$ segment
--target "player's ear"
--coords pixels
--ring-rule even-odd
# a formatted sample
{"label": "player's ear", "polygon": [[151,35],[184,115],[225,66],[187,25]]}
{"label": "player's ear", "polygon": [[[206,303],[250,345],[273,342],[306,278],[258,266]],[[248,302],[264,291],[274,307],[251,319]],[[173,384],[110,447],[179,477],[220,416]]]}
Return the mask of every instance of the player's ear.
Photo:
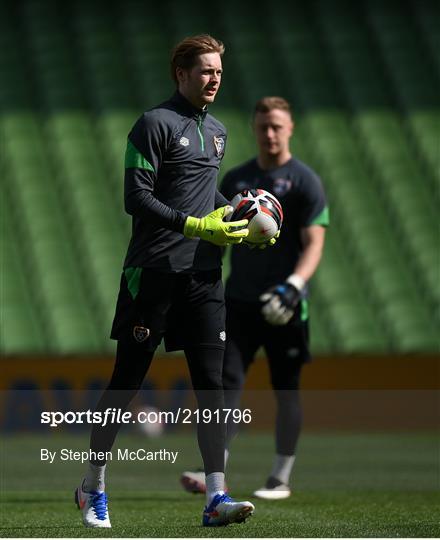
{"label": "player's ear", "polygon": [[294,132],[295,128],[295,123],[292,118],[291,122],[290,131],[290,136],[292,136]]}
{"label": "player's ear", "polygon": [[188,71],[180,67],[177,67],[176,70],[176,77],[179,85],[185,82],[187,79]]}

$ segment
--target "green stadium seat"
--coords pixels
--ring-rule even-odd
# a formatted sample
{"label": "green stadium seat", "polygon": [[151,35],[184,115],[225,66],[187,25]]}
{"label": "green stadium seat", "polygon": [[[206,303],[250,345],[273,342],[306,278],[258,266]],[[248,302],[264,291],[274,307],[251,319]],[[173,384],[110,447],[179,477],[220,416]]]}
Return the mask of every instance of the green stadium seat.
{"label": "green stadium seat", "polygon": [[51,314],[53,321],[52,334],[53,344],[59,352],[63,354],[76,353],[92,353],[100,350],[100,341],[93,330],[93,323],[91,318],[85,316],[86,314],[82,306],[62,305],[51,307]]}
{"label": "green stadium seat", "polygon": [[440,344],[438,334],[435,323],[427,317],[426,310],[423,305],[411,303],[401,299],[387,304],[383,306],[383,312],[387,315],[388,322],[395,335],[396,343],[403,352],[439,352],[440,348]]}
{"label": "green stadium seat", "polygon": [[6,304],[1,307],[2,321],[0,337],[0,342],[2,353],[7,355],[26,354],[35,354],[43,352],[47,349],[37,321],[27,307],[15,304],[11,305]]}
{"label": "green stadium seat", "polygon": [[426,110],[413,110],[408,112],[407,117],[408,126],[412,133],[414,142],[423,160],[428,165],[428,172],[427,179],[432,178],[432,187],[431,191],[436,197],[438,202],[440,191],[440,161],[439,152],[440,114],[439,110],[434,108]]}
{"label": "green stadium seat", "polygon": [[379,46],[393,84],[394,90],[403,106],[407,108],[439,105],[439,84],[431,63],[421,40],[418,35],[417,28],[414,24],[414,18],[406,6],[398,11],[383,3],[374,1],[367,4],[369,17],[376,41]]}
{"label": "green stadium seat", "polygon": [[325,39],[341,80],[346,100],[354,108],[389,105],[389,93],[382,75],[382,70],[377,58],[371,48],[369,32],[360,12],[360,4],[352,2],[343,2],[343,9],[336,9],[331,3],[320,1],[317,16]]}
{"label": "green stadium seat", "polygon": [[333,352],[333,342],[337,340],[332,331],[323,312],[323,306],[315,304],[313,294],[310,304],[310,324],[311,346],[312,354],[328,354]]}
{"label": "green stadium seat", "polygon": [[14,222],[14,215],[7,201],[8,195],[5,191],[0,199],[1,229],[0,258],[1,264],[0,296],[1,300],[0,315],[0,348],[6,354],[37,353],[45,350],[45,342],[43,330],[44,323],[37,315],[35,298],[32,292],[31,272],[29,266],[29,257],[25,256],[18,228]]}
{"label": "green stadium seat", "polygon": [[430,53],[430,59],[432,59],[436,69],[437,75],[440,74],[440,58],[438,54],[438,47],[440,36],[438,20],[440,20],[440,11],[438,5],[438,3],[433,0],[413,0],[411,3],[417,21],[421,28],[421,32],[424,43],[426,44]]}
{"label": "green stadium seat", "polygon": [[387,350],[387,338],[375,319],[367,312],[359,302],[346,300],[342,302],[335,302],[328,307],[335,325],[339,334],[339,341],[341,349],[347,352],[354,352],[365,351],[372,352],[380,350],[384,351]]}

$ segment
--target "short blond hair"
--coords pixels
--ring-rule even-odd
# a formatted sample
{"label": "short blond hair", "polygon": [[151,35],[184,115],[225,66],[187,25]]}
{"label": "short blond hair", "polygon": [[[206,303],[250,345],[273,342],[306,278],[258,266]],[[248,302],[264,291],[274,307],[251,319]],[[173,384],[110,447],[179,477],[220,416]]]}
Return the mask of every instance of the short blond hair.
{"label": "short blond hair", "polygon": [[187,70],[191,69],[196,63],[196,59],[199,55],[209,53],[218,53],[221,57],[224,53],[225,49],[224,44],[220,41],[207,34],[202,34],[194,36],[188,37],[184,39],[174,47],[171,57],[171,75],[176,84],[178,83],[176,72],[177,67]]}
{"label": "short blond hair", "polygon": [[281,97],[277,96],[267,96],[269,97],[264,97],[257,102],[254,109],[254,117],[256,113],[266,113],[271,111],[275,109],[282,110],[288,112],[293,120],[293,116],[290,104],[287,100]]}

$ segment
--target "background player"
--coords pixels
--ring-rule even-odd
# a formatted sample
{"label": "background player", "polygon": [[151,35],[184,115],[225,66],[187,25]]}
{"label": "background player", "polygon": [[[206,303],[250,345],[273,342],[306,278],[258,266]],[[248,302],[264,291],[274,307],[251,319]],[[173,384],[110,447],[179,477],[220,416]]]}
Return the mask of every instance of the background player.
{"label": "background player", "polygon": [[[142,115],[129,133],[125,161],[125,209],[133,217],[132,235],[125,261],[111,337],[118,341],[115,366],[111,380],[96,409],[103,411],[110,407],[125,409],[140,387],[151,363],[155,350],[164,336],[167,350],[184,349],[199,409],[223,409],[222,368],[224,349],[224,295],[221,277],[221,246],[241,242],[248,232],[245,228],[247,221],[224,223],[223,218],[233,210],[217,189],[217,176],[226,141],[225,127],[207,112],[207,105],[213,102],[221,83],[223,44],[207,34],[184,39],[173,51],[171,66],[177,90],[172,98]],[[225,424],[212,422],[198,424],[198,440],[206,473],[207,504],[203,514],[203,526],[215,526],[244,521],[255,509],[250,502],[236,502],[224,493],[224,470]],[[104,478],[106,465],[104,460],[92,459],[84,480],[76,492],[76,500],[83,513],[83,523],[90,527],[110,527]],[[111,449],[119,427],[117,423],[103,427],[95,423],[92,431],[90,447],[93,452],[106,452]]]}
{"label": "background player", "polygon": [[[277,405],[275,432],[276,454],[265,486],[253,494],[258,497],[268,499],[281,499],[290,496],[289,482],[301,427],[302,416],[298,392],[302,365],[310,360],[307,303],[308,282],[318,267],[324,246],[325,228],[329,222],[327,203],[320,179],[308,166],[292,156],[289,145],[294,125],[289,103],[281,97],[265,97],[256,103],[253,124],[259,155],[227,173],[222,182],[221,191],[229,200],[242,189],[262,188],[274,194],[283,205],[284,221],[281,234],[275,246],[269,250],[240,250],[233,248],[231,254],[231,271],[226,286],[227,317],[226,321],[227,341],[223,373],[226,408],[238,407],[246,373],[259,347],[264,347],[268,360],[272,386],[275,393]],[[187,472],[182,475],[183,486],[190,491],[204,491],[205,487],[203,473]],[[236,429],[236,423],[228,424],[227,449]]]}

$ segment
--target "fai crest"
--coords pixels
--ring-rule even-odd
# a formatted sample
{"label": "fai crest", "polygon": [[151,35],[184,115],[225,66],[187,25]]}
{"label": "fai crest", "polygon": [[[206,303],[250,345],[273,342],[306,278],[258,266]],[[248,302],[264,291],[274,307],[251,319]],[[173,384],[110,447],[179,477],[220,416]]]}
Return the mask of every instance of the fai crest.
{"label": "fai crest", "polygon": [[223,137],[219,136],[214,136],[214,138],[213,138],[217,156],[220,157],[223,155],[225,146],[225,141]]}
{"label": "fai crest", "polygon": [[273,192],[276,196],[280,197],[284,195],[290,190],[292,185],[292,181],[288,179],[280,178],[274,180],[273,188]]}
{"label": "fai crest", "polygon": [[136,325],[138,326],[134,326],[133,331],[133,335],[136,341],[140,342],[140,343],[144,341],[148,338],[150,334],[150,330],[146,327],[140,326]]}

